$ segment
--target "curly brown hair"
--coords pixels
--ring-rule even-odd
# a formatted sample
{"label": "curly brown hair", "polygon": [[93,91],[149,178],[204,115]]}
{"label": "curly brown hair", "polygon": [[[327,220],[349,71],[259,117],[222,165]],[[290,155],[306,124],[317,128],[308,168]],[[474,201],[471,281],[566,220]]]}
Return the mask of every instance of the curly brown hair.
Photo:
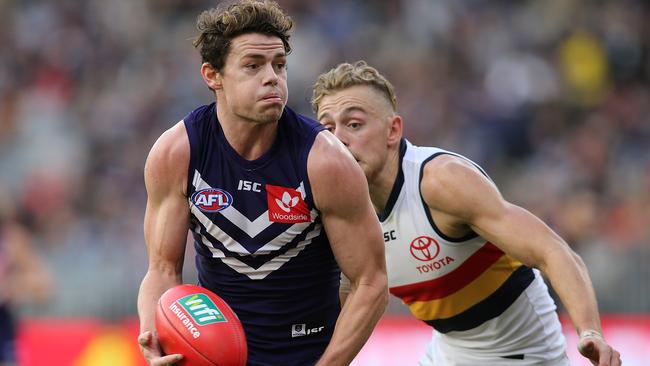
{"label": "curly brown hair", "polygon": [[365,61],[361,60],[353,64],[347,63],[342,63],[327,72],[320,75],[314,85],[311,103],[314,112],[318,113],[319,105],[323,97],[338,91],[359,85],[364,85],[372,87],[386,97],[387,101],[389,101],[394,111],[397,111],[397,101],[395,91],[393,85],[373,67],[369,66]]}
{"label": "curly brown hair", "polygon": [[225,63],[232,39],[240,35],[250,33],[258,33],[278,37],[282,40],[286,54],[292,52],[289,43],[290,32],[293,27],[293,21],[279,6],[275,1],[266,0],[262,1],[248,0],[242,0],[230,5],[226,8],[217,7],[202,12],[197,19],[197,28],[200,34],[192,44],[199,49],[203,62],[207,62],[216,70],[221,70]]}

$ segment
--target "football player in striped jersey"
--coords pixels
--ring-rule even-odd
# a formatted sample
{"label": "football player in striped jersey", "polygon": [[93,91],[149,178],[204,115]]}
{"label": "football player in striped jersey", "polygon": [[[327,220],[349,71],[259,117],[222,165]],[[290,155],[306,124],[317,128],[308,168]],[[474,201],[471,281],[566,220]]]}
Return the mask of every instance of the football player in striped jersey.
{"label": "football player in striped jersey", "polygon": [[[415,146],[402,137],[402,118],[398,115],[394,87],[377,70],[361,61],[354,64],[344,63],[319,76],[314,86],[312,105],[319,121],[343,142],[364,170],[369,186],[370,196],[383,228],[390,291],[407,305],[414,316],[433,327],[433,338],[420,365],[568,365],[564,339],[554,302],[540,273],[544,273],[564,304],[580,336],[579,351],[595,365],[620,365],[620,355],[603,339],[595,295],[584,263],[556,233],[530,212],[505,200],[494,183],[478,165],[461,155],[437,148]],[[343,278],[342,289],[344,299],[345,282]]]}

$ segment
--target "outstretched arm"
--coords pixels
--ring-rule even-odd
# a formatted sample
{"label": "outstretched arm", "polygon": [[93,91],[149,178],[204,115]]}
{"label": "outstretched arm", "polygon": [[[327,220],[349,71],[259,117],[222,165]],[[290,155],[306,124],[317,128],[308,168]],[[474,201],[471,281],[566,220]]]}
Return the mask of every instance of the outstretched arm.
{"label": "outstretched arm", "polygon": [[469,162],[455,156],[442,156],[429,162],[425,168],[422,184],[422,193],[430,208],[443,212],[456,219],[457,223],[464,224],[508,254],[530,267],[536,267],[545,274],[567,310],[576,328],[581,335],[581,343],[580,352],[596,366],[620,365],[620,354],[606,343],[600,335],[601,327],[595,294],[586,267],[580,257],[567,245],[565,241],[537,217],[525,209],[505,201],[494,184]]}
{"label": "outstretched arm", "polygon": [[189,222],[189,209],[185,194],[186,174],[189,162],[189,144],[182,121],[164,133],[152,148],[145,166],[145,183],[148,197],[144,222],[144,231],[149,260],[148,269],[141,284],[138,296],[138,310],[140,321],[141,333],[138,339],[143,354],[150,365],[160,366],[171,365],[181,359],[181,355],[172,355],[162,356],[155,331],[154,317],[158,300],[164,291],[182,282],[182,269]]}
{"label": "outstretched arm", "polygon": [[349,365],[365,343],[385,309],[388,297],[383,237],[379,223],[370,201],[366,180],[361,169],[344,147],[334,136],[327,132],[319,134],[309,157],[308,166],[309,177],[316,205],[321,212],[323,223],[336,259],[344,275],[350,279],[351,288],[337,321],[332,339],[317,365]]}

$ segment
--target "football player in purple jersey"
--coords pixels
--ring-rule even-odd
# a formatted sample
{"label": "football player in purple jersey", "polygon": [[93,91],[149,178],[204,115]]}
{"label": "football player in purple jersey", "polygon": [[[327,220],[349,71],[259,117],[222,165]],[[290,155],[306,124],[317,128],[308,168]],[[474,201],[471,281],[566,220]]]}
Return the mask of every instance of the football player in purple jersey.
{"label": "football player in purple jersey", "polygon": [[[157,300],[164,291],[182,282],[181,274],[188,230],[194,235],[200,284],[224,298],[238,315],[246,331],[250,365],[348,365],[366,341],[385,308],[387,300],[387,282],[381,229],[368,195],[367,185],[362,171],[346,148],[317,122],[295,113],[287,107],[287,60],[292,20],[272,1],[241,1],[227,7],[206,11],[198,19],[199,36],[195,43],[202,55],[201,76],[214,95],[216,103],[198,108],[165,132],[152,147],[144,171],[148,197],[144,226],[149,265],[138,295],[138,308],[141,325],[140,348],[151,366],[171,365],[183,358],[181,354],[162,355],[155,334],[154,315]],[[341,271],[351,279],[352,291],[342,309],[338,301],[338,277]]]}

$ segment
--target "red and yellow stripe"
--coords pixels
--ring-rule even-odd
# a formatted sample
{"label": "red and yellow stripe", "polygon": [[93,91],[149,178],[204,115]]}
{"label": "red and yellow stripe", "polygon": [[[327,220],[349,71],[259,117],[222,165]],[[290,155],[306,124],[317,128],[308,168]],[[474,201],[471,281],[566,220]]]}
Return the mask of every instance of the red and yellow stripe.
{"label": "red and yellow stripe", "polygon": [[[428,322],[443,319],[450,319],[459,320],[459,323],[466,323],[467,319],[463,319],[463,314],[496,293],[506,291],[510,294],[516,292],[516,296],[506,303],[499,301],[499,306],[503,308],[499,314],[509,306],[530,282],[532,272],[521,263],[507,255],[493,244],[488,242],[453,271],[439,278],[414,284],[390,288],[390,292],[401,299],[410,309],[414,316],[421,320]],[[476,318],[477,309],[473,309],[472,318]],[[475,319],[468,323],[475,324]],[[494,300],[490,301],[494,306]]]}

